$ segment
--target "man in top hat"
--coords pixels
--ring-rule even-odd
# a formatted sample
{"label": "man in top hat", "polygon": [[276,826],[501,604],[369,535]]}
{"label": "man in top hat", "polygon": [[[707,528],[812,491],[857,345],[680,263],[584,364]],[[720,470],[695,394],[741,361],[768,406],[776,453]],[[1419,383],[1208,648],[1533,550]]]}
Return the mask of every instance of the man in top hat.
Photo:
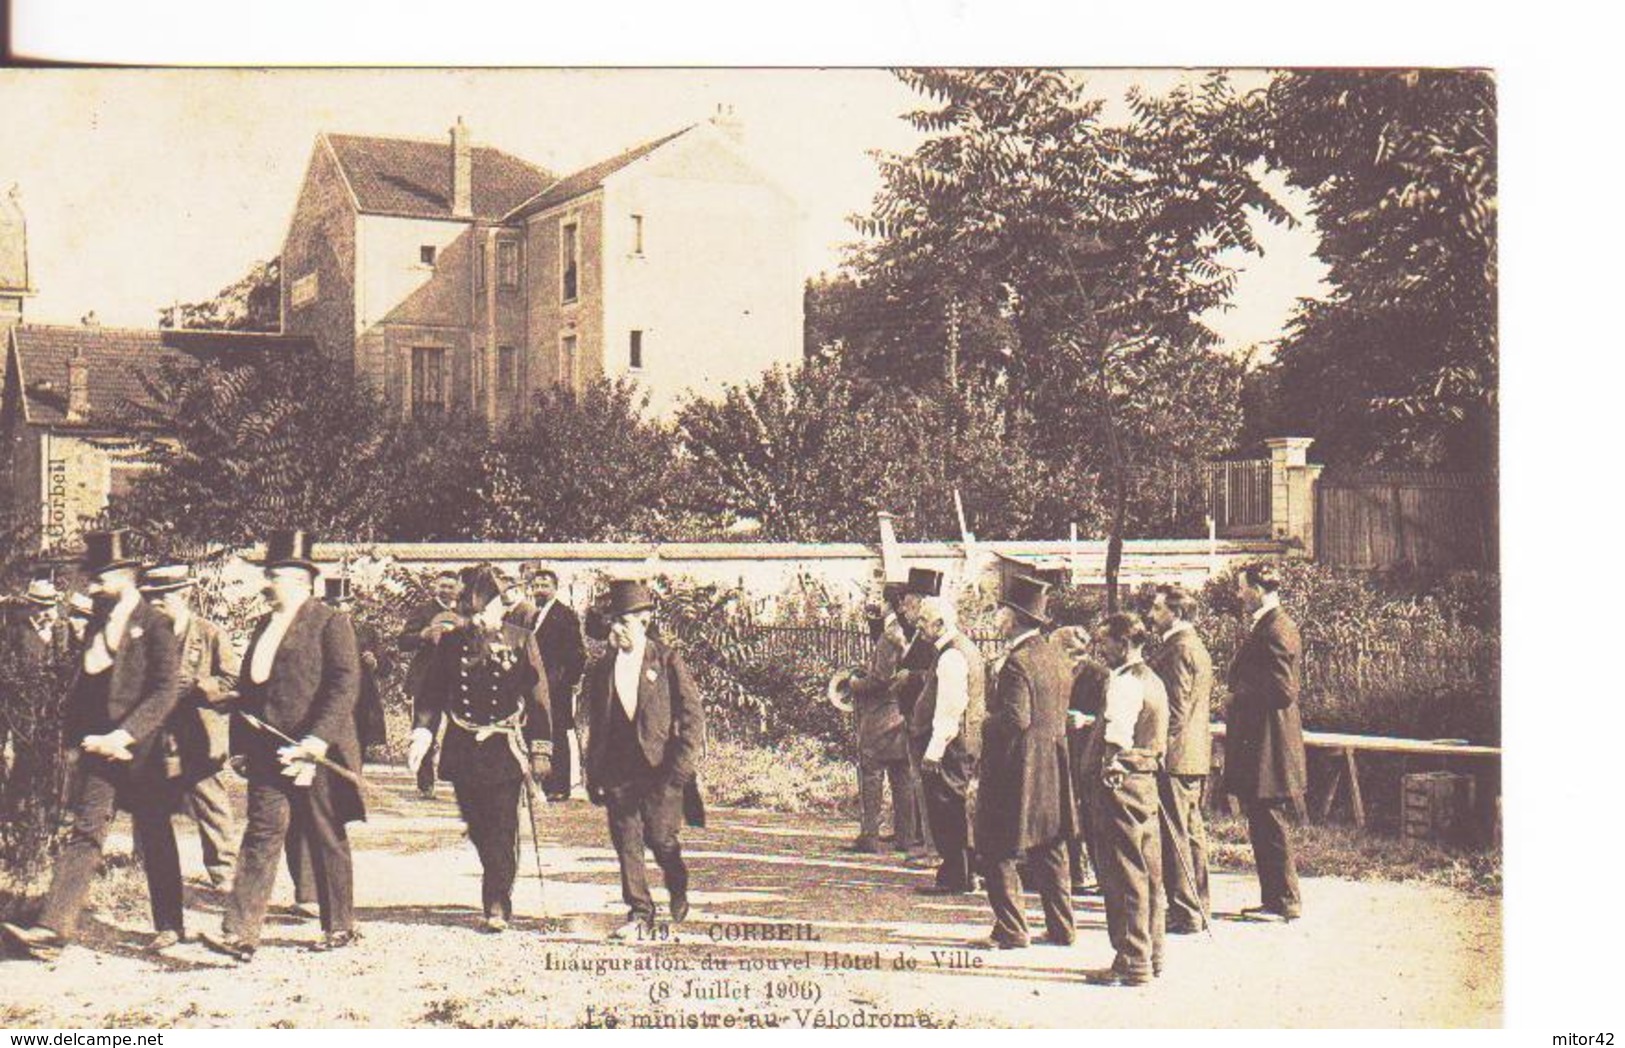
{"label": "man in top hat", "polygon": [[1247,820],[1262,897],[1260,906],[1242,910],[1244,914],[1260,921],[1289,922],[1301,917],[1302,905],[1287,819],[1301,811],[1306,784],[1306,764],[1299,706],[1302,645],[1298,628],[1280,605],[1278,572],[1268,563],[1245,566],[1236,575],[1236,594],[1244,610],[1251,618],[1251,631],[1234,656],[1229,672],[1231,700],[1226,716],[1224,788],[1241,801]]}
{"label": "man in top hat", "polygon": [[[913,724],[914,710],[936,664],[937,654],[935,646],[920,633],[919,624],[921,603],[925,598],[940,595],[944,574],[936,569],[909,568],[903,593],[897,605],[897,617],[905,639],[905,646],[893,679],[892,690],[905,723]],[[920,869],[935,869],[939,864],[929,819],[920,764],[920,752],[911,739],[906,749],[910,764],[910,777],[914,795],[914,809],[919,830],[916,841],[908,848],[907,866]]]}
{"label": "man in top hat", "polygon": [[67,739],[81,750],[71,794],[72,828],[57,855],[51,884],[37,926],[2,926],[7,937],[33,959],[51,960],[72,936],[101,858],[103,843],[117,808],[129,810],[145,846],[143,855],[156,933],[166,944],[181,937],[184,926],[179,859],[169,815],[174,798],[167,785],[162,750],[157,742],[179,699],[178,650],[169,620],[141,598],[137,585],[139,562],[127,553],[124,531],[86,533],[83,567],[96,610],[68,697],[65,723]]}
{"label": "man in top hat", "polygon": [[[425,683],[436,645],[443,636],[461,624],[457,603],[462,585],[458,571],[449,567],[439,570],[431,582],[429,598],[415,605],[407,614],[397,643],[401,650],[410,655],[405,685],[407,694],[416,706]],[[417,773],[417,784],[421,795],[426,799],[434,796],[436,752],[433,742]]]}
{"label": "man in top hat", "polygon": [[165,734],[165,754],[180,781],[183,808],[198,826],[205,867],[212,884],[219,889],[230,885],[237,854],[236,830],[223,771],[230,754],[229,702],[233,696],[241,661],[223,628],[197,614],[189,599],[197,580],[188,565],[176,563],[153,566],[142,572],[138,585],[143,595],[171,620],[178,644],[180,704]]}
{"label": "man in top hat", "polygon": [[1033,578],[1015,577],[1008,582],[995,620],[1006,647],[994,665],[983,734],[975,839],[995,923],[985,946],[998,949],[1023,948],[1030,942],[1017,863],[1023,864],[1042,901],[1049,944],[1071,945],[1076,933],[1068,886],[1065,842],[1076,835],[1078,819],[1070,774],[1066,732],[1072,676],[1062,649],[1044,639],[1048,584]]}
{"label": "man in top hat", "polygon": [[1206,929],[1209,922],[1209,874],[1203,808],[1211,758],[1210,702],[1213,680],[1211,656],[1190,620],[1195,608],[1195,597],[1178,585],[1159,585],[1146,616],[1162,640],[1148,663],[1163,681],[1169,701],[1168,743],[1164,766],[1158,777],[1162,813],[1164,882],[1168,901],[1167,930],[1174,934],[1189,934]]}
{"label": "man in top hat", "polygon": [[323,577],[323,602],[349,619],[355,634],[360,668],[360,684],[356,715],[357,733],[364,757],[371,747],[382,746],[386,740],[385,712],[379,678],[387,675],[391,664],[389,655],[376,628],[355,615],[355,600],[350,577],[346,575]]}
{"label": "man in top hat", "polygon": [[630,911],[627,923],[611,934],[614,939],[631,939],[654,924],[655,906],[647,884],[644,851],[646,845],[661,868],[668,893],[671,920],[681,922],[688,914],[689,873],[681,853],[680,830],[687,807],[690,821],[700,824],[696,777],[705,749],[705,723],[700,694],[680,654],[668,643],[650,635],[655,597],[644,583],[634,580],[611,581],[607,612],[610,646],[586,675],[583,703],[589,726],[585,762],[590,799],[606,807],[610,834],[620,867],[623,897]]}
{"label": "man in top hat", "polygon": [[446,721],[438,775],[452,784],[459,809],[482,865],[483,930],[494,933],[504,932],[512,918],[512,896],[520,845],[518,811],[522,790],[526,805],[536,805],[535,781],[547,778],[553,753],[547,678],[533,633],[505,617],[500,580],[490,564],[465,568],[460,602],[464,623],[440,640],[422,694],[426,700],[415,708],[407,765],[415,770],[428,751],[440,721]]}
{"label": "man in top hat", "polygon": [[1087,973],[1088,982],[1109,986],[1139,986],[1160,975],[1163,966],[1164,910],[1157,779],[1166,747],[1168,707],[1166,691],[1159,677],[1142,660],[1147,631],[1135,616],[1120,613],[1108,616],[1096,632],[1097,646],[1112,669],[1101,712],[1087,749],[1085,774],[1094,778],[1093,854],[1104,895],[1108,932],[1115,954],[1112,966]]}
{"label": "man in top hat", "polygon": [[345,823],[365,817],[362,799],[355,783],[333,773],[326,761],[358,774],[362,766],[355,721],[360,672],[354,632],[348,619],[312,597],[319,569],[312,559],[313,540],[306,531],[274,531],[268,539],[265,569],[272,610],[257,622],[241,666],[238,709],[260,723],[239,719],[236,749],[243,754],[248,785],[247,821],[236,877],[219,938],[205,939],[210,947],[244,963],[254,955],[288,833],[299,833],[310,850],[316,874],[324,938],[311,948],[320,951],[347,947],[355,941],[352,858]]}
{"label": "man in top hat", "polygon": [[913,711],[910,728],[911,744],[918,758],[926,810],[934,841],[941,860],[933,886],[920,889],[924,894],[957,894],[975,891],[973,856],[968,813],[968,794],[976,774],[981,745],[981,729],[986,710],[984,663],[974,643],[957,630],[957,610],[952,602],[940,595],[923,598],[920,603],[919,632],[935,653],[935,662]]}
{"label": "man in top hat", "polygon": [[553,570],[537,563],[527,563],[523,570],[529,586],[529,600],[516,606],[510,613],[510,620],[527,630],[535,637],[546,673],[551,706],[552,772],[544,786],[550,800],[569,799],[573,778],[570,732],[574,725],[574,698],[586,664],[586,651],[580,618],[572,607],[558,599],[559,579]]}
{"label": "man in top hat", "polygon": [[893,681],[909,641],[897,611],[906,591],[905,583],[885,583],[880,601],[866,607],[873,643],[869,666],[850,680],[850,695],[854,706],[859,777],[860,833],[849,850],[873,855],[880,852],[880,819],[885,781],[890,778],[893,803],[893,824],[897,846],[907,852],[923,848],[918,826],[917,793],[907,749],[907,726],[900,709]]}

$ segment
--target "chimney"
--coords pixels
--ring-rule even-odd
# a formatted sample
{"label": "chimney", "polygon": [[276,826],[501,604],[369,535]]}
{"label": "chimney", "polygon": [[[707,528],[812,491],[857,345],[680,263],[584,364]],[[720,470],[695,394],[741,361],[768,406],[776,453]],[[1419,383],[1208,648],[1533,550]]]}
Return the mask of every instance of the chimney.
{"label": "chimney", "polygon": [[81,422],[87,418],[90,412],[89,379],[89,367],[83,356],[82,349],[76,346],[67,362],[68,384],[66,419],[70,422]]}
{"label": "chimney", "polygon": [[452,195],[452,215],[458,218],[471,218],[473,214],[472,205],[472,160],[467,129],[460,115],[451,131],[452,170],[451,175]]}
{"label": "chimney", "polygon": [[709,121],[732,142],[737,145],[742,144],[744,136],[744,127],[742,121],[736,116],[732,105],[719,103],[714,114]]}

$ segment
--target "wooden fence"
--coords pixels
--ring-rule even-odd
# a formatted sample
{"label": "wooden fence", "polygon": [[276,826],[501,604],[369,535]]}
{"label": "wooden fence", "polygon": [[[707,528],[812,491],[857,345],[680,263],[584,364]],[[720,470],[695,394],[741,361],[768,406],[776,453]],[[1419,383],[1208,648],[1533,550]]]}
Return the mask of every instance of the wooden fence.
{"label": "wooden fence", "polygon": [[1402,567],[1417,570],[1494,569],[1498,566],[1497,486],[1493,475],[1398,471],[1361,471],[1325,474],[1318,482],[1316,525],[1316,557],[1323,563],[1337,567],[1383,570]]}

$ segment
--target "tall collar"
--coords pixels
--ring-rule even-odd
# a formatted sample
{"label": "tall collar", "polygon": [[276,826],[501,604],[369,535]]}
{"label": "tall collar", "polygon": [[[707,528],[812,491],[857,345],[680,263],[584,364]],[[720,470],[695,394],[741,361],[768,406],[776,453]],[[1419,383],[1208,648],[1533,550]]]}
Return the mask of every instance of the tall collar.
{"label": "tall collar", "polygon": [[1137,656],[1130,659],[1122,665],[1112,669],[1111,676],[1119,676],[1136,666],[1144,665],[1143,656]]}
{"label": "tall collar", "polygon": [[1166,631],[1162,635],[1161,639],[1165,642],[1169,640],[1179,633],[1185,632],[1193,630],[1192,624],[1183,620],[1176,620],[1174,624]]}
{"label": "tall collar", "polygon": [[1264,603],[1252,615],[1252,623],[1255,627],[1266,615],[1280,607],[1279,596],[1271,594],[1264,597]]}
{"label": "tall collar", "polygon": [[1019,634],[1008,642],[1005,650],[1008,652],[1013,652],[1018,648],[1029,640],[1039,635],[1040,630],[1036,628],[1031,628]]}

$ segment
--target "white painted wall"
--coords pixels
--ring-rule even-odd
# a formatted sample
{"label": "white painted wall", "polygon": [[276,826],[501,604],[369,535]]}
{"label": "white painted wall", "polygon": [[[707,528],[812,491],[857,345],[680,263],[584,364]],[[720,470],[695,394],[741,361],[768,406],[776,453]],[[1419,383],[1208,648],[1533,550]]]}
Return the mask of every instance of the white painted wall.
{"label": "white painted wall", "polygon": [[[427,284],[437,269],[420,263],[420,246],[431,245],[442,251],[471,227],[463,222],[411,219],[372,215],[360,215],[357,224],[356,331],[359,335],[385,317]],[[456,283],[460,285],[472,275],[459,273]],[[466,325],[470,317],[446,318]]]}

